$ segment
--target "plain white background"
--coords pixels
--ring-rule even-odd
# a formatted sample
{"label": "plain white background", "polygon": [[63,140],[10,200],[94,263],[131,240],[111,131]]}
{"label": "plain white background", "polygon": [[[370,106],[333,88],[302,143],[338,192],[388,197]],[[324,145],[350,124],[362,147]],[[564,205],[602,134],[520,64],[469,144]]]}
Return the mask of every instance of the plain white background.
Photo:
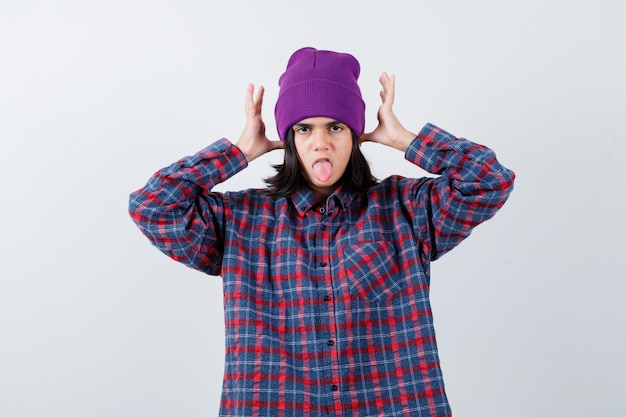
{"label": "plain white background", "polygon": [[[625,416],[626,347],[624,155],[626,151],[626,4],[622,0],[505,2],[493,1],[200,1],[180,0],[36,1],[4,0],[0,10],[0,417],[55,417],[208,416],[217,415],[223,366],[223,319],[220,277],[209,277],[173,262],[151,246],[127,217],[127,194],[144,184],[154,171],[224,136],[235,142],[244,124],[243,101],[248,81],[267,87],[264,114],[269,133],[274,135],[273,109],[279,78],[292,51],[304,46],[351,52],[362,62],[361,86],[367,105],[367,131],[374,128],[381,71],[397,74],[396,113],[405,126],[416,131],[427,121],[495,149],[501,162],[517,172],[516,188],[505,208],[451,253],[433,265],[432,298],[447,389],[455,416]],[[399,152],[367,143],[363,148],[378,178],[394,173],[417,176],[425,173],[407,164]],[[278,152],[259,159],[221,188],[259,187],[283,154]]]}

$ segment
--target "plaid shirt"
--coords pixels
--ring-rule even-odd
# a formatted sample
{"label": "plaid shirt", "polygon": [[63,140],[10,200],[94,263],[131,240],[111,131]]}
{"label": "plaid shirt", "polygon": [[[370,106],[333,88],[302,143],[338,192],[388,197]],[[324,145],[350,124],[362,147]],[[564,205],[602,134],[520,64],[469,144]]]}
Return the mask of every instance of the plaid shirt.
{"label": "plaid shirt", "polygon": [[450,416],[436,344],[429,294],[429,264],[467,238],[473,227],[493,216],[506,200],[513,187],[514,173],[500,165],[491,149],[452,135],[430,124],[424,127],[405,153],[405,158],[439,177],[412,179],[392,175],[363,194],[341,187],[325,201],[319,202],[307,187],[288,198],[273,198],[256,189],[224,193],[211,192],[212,187],[248,166],[240,150],[224,139],[155,173],[145,186],[130,196],[130,214],[143,233],[164,253],[188,266],[223,278],[226,336],[224,377],[220,416]]}

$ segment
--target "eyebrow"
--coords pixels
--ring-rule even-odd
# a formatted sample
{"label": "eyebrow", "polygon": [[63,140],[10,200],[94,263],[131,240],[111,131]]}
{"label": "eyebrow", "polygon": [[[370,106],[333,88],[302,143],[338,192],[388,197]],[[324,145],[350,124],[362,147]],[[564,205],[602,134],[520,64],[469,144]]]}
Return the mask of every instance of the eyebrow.
{"label": "eyebrow", "polygon": [[[346,124],[338,120],[333,120],[325,124],[326,127],[335,126],[333,125],[342,124]],[[314,124],[306,123],[296,123],[295,122],[294,127],[312,127],[313,125]]]}

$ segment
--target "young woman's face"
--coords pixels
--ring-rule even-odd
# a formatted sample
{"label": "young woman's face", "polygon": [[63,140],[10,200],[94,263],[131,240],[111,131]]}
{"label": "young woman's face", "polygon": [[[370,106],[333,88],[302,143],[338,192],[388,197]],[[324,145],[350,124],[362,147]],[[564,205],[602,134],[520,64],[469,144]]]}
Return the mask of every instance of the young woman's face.
{"label": "young woman's face", "polygon": [[348,126],[336,120],[325,117],[314,117],[305,119],[295,124],[292,128],[294,132],[294,141],[302,173],[313,192],[320,198],[328,197],[337,187],[339,182],[346,170],[352,151],[352,134]]}

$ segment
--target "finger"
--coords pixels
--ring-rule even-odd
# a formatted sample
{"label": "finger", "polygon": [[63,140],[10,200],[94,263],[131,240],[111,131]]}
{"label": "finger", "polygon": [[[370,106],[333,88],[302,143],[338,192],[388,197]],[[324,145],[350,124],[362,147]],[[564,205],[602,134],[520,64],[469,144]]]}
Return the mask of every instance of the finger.
{"label": "finger", "polygon": [[380,77],[379,76],[379,81],[384,88],[386,81],[389,77],[386,71],[383,71]]}
{"label": "finger", "polygon": [[395,98],[395,75],[388,76],[385,72],[384,74],[385,76],[383,80],[383,87],[385,94],[385,99],[384,104],[388,105],[391,108],[393,105]]}
{"label": "finger", "polygon": [[256,95],[256,98],[254,104],[255,110],[255,114],[257,115],[261,115],[262,111],[263,98],[264,94],[264,86],[260,85]]}
{"label": "finger", "polygon": [[253,113],[254,105],[253,97],[254,85],[250,82],[247,87],[245,103],[244,104],[245,114],[247,118],[253,117]]}
{"label": "finger", "polygon": [[390,82],[389,93],[388,95],[391,103],[389,103],[393,105],[393,104],[395,100],[395,87],[396,77],[394,73],[390,78]]}
{"label": "finger", "polygon": [[386,97],[385,84],[386,86],[388,76],[386,72],[384,72],[380,75],[379,80],[380,85],[381,83],[382,89],[380,92],[380,96],[383,103],[385,102]]}

